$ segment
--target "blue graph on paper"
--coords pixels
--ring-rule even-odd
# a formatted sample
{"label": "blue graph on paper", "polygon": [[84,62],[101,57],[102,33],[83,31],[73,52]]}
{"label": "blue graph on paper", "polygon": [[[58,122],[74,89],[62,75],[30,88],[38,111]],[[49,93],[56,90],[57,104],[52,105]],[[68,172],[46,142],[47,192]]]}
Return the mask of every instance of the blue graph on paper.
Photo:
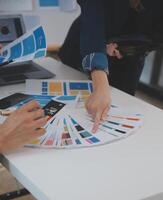
{"label": "blue graph on paper", "polygon": [[46,41],[46,37],[43,29],[42,26],[40,26],[30,31],[19,38],[13,42],[3,48],[2,48],[0,56],[0,65],[7,62],[16,62],[32,60],[36,58],[38,58],[46,56],[46,47],[47,49]]}

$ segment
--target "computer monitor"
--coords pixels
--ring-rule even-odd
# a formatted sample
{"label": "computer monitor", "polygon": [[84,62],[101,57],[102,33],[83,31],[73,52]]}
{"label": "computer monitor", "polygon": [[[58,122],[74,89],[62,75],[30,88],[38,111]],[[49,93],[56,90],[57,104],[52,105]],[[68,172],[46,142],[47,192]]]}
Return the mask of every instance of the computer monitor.
{"label": "computer monitor", "polygon": [[[37,64],[32,61],[25,61],[27,62],[14,63],[2,66],[0,66],[0,85],[14,84],[17,83],[25,82],[26,79],[46,79],[54,77],[55,75]],[[0,43],[4,46],[15,40],[21,36],[26,32],[24,21],[22,15],[0,15]]]}

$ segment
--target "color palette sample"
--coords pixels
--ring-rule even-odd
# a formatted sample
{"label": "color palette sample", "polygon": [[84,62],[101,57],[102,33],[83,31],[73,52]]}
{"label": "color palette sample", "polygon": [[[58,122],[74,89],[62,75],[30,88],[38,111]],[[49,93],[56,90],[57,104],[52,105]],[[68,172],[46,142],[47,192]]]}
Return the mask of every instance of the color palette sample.
{"label": "color palette sample", "polygon": [[44,31],[42,26],[40,26],[28,32],[22,36],[17,39],[13,42],[3,48],[2,49],[1,51],[0,64],[7,62],[14,62],[27,61],[46,56],[46,50],[47,46],[46,43],[46,39]]}
{"label": "color palette sample", "polygon": [[143,116],[139,114],[135,114],[128,112],[126,113],[124,110],[117,106],[112,106],[107,118],[106,121],[101,122],[97,133],[92,133],[93,121],[91,117],[87,113],[85,109],[77,108],[70,108],[66,106],[61,110],[59,110],[55,116],[51,118],[50,122],[46,127],[46,134],[37,140],[27,146],[31,147],[54,148],[74,148],[89,147],[101,145],[110,143],[118,140],[123,139],[131,135],[141,127],[143,123]]}
{"label": "color palette sample", "polygon": [[51,80],[27,80],[26,83],[26,89],[27,93],[38,94],[45,95],[58,96],[56,95],[74,96],[80,95],[81,100],[85,100],[92,92],[92,82],[90,81],[72,81],[66,80],[68,81],[57,80],[59,81]]}

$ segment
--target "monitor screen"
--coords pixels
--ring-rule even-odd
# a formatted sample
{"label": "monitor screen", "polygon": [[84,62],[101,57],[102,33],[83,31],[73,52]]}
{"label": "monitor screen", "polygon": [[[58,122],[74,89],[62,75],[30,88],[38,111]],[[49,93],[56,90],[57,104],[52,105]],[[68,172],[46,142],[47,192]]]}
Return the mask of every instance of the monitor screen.
{"label": "monitor screen", "polygon": [[22,23],[21,18],[20,16],[16,17],[15,15],[15,17],[11,17],[10,15],[10,17],[4,16],[5,17],[0,17],[0,42],[1,44],[5,43],[9,43],[13,41],[22,35],[23,35],[24,32]]}

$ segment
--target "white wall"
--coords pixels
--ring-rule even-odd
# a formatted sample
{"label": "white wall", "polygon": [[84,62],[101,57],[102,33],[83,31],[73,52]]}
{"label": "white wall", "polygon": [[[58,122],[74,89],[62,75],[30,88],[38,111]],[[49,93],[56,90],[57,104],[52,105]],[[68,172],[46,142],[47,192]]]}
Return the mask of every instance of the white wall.
{"label": "white wall", "polygon": [[142,83],[149,84],[151,79],[153,67],[153,63],[155,55],[155,52],[151,52],[147,57],[145,63],[145,64],[142,75],[141,76],[140,80]]}
{"label": "white wall", "polygon": [[[45,30],[47,37],[47,43],[49,44],[54,43],[58,44],[62,44],[71,25],[75,18],[80,14],[80,9],[78,5],[77,9],[72,12],[66,12],[62,11],[58,8],[50,9],[46,8],[38,9],[35,5],[33,11],[25,11],[21,12],[21,11],[0,12],[1,15],[6,14],[23,14],[25,20],[26,26],[28,29],[35,25],[40,21],[41,25],[45,28]],[[38,18],[39,16],[40,20]]]}
{"label": "white wall", "polygon": [[79,9],[70,13],[71,12],[61,12],[61,11],[57,9],[55,10],[45,10],[35,11],[35,13],[33,14],[40,16],[40,20],[42,25],[44,26],[47,36],[47,42],[48,44],[55,43],[62,44],[71,25],[75,18],[79,15],[80,11]]}
{"label": "white wall", "polygon": [[[145,65],[143,71],[143,72],[140,79],[141,82],[146,84],[150,84],[150,81],[152,76],[153,66],[154,68],[153,64],[156,52],[155,54],[155,52],[151,52],[146,59]],[[163,64],[162,62],[161,71],[161,72],[158,78],[159,79],[157,85],[155,85],[155,87],[159,86],[160,87],[163,89]],[[162,60],[163,62],[163,59]]]}

